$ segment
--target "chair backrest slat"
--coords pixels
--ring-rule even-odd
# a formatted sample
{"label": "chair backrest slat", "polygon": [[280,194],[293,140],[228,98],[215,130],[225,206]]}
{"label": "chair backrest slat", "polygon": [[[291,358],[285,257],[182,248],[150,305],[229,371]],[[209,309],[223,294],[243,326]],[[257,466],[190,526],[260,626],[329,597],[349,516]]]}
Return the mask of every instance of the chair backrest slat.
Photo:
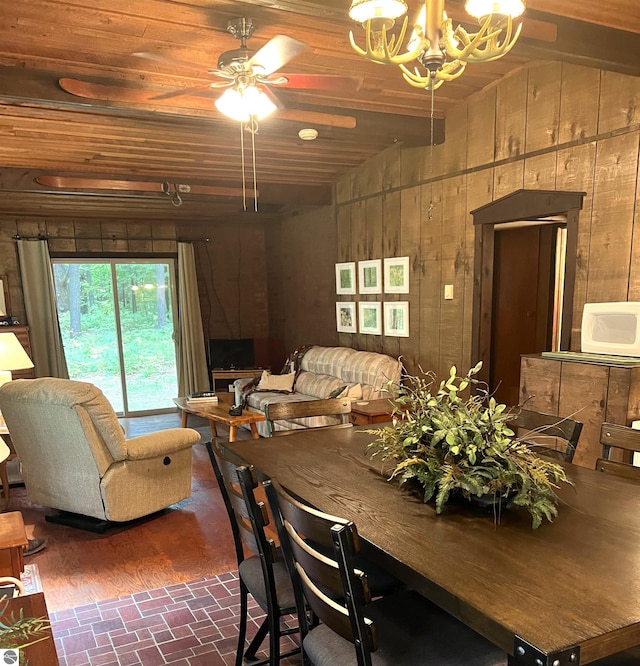
{"label": "chair backrest slat", "polygon": [[[371,666],[370,652],[377,650],[377,639],[373,622],[365,616],[365,607],[371,600],[366,574],[355,568],[354,557],[360,548],[356,528],[350,521],[323,513],[305,505],[288,493],[274,479],[265,484],[268,499],[271,505],[286,562],[293,579],[297,597],[299,615],[304,614],[300,591],[302,590],[307,601],[316,616],[331,629],[354,644],[359,666]],[[300,621],[303,638],[308,630],[307,622]],[[330,551],[325,548],[329,543],[332,547]]]}
{"label": "chair backrest slat", "polygon": [[[256,501],[253,491],[258,485],[252,470],[238,464],[231,454],[210,441],[206,445],[225,505],[231,525],[239,564],[244,560],[244,546],[256,555],[264,554],[272,564],[275,559],[276,547],[274,541],[265,534],[264,529],[269,523],[268,514],[264,503]],[[246,493],[242,487],[242,472],[249,475],[244,477],[245,485],[250,485]]]}
{"label": "chair backrest slat", "polygon": [[640,481],[640,468],[623,462],[607,460],[603,458],[599,458],[596,462],[595,469],[598,471],[611,473],[624,478],[635,481]]}
{"label": "chair backrest slat", "polygon": [[272,436],[279,436],[294,433],[297,429],[275,430],[275,422],[279,421],[306,418],[318,416],[334,416],[338,418],[338,423],[317,427],[327,429],[353,427],[349,420],[349,415],[351,411],[351,400],[340,398],[265,404],[264,411],[269,431]]}
{"label": "chair backrest slat", "polygon": [[529,410],[522,409],[508,422],[512,429],[520,430],[519,437],[533,448],[534,452],[568,462],[572,462],[583,426],[582,422],[566,417],[561,417]]}
{"label": "chair backrest slat", "polygon": [[632,454],[640,451],[640,430],[623,425],[604,422],[601,427],[600,440],[602,447],[602,457],[596,461],[596,470],[612,473],[625,478],[635,480],[640,480],[640,468],[626,462],[612,460],[613,449],[619,449],[626,452],[625,460],[629,459]]}

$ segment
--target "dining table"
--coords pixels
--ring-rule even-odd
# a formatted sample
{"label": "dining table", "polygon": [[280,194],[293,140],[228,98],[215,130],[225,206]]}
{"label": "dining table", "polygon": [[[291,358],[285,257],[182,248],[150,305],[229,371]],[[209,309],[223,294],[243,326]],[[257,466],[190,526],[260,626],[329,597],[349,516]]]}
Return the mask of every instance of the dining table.
{"label": "dining table", "polygon": [[489,509],[476,506],[464,499],[450,501],[438,515],[432,500],[425,503],[421,493],[389,479],[390,466],[364,451],[377,435],[364,426],[345,429],[305,429],[287,436],[235,442],[223,445],[266,478],[276,478],[284,488],[319,510],[353,521],[358,528],[363,552],[409,586],[494,643],[508,655],[508,666],[574,666],[591,662],[640,645],[640,484],[614,476],[563,462],[572,483],[558,486],[558,517],[533,530],[530,513],[520,508]]}

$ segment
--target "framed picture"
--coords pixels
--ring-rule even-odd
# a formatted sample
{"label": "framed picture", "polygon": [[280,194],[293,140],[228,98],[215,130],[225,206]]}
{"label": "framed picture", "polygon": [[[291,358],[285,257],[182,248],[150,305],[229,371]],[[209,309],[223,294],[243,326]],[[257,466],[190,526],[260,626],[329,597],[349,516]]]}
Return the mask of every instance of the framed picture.
{"label": "framed picture", "polygon": [[407,300],[400,302],[384,302],[384,333],[386,336],[405,337],[409,337],[409,304]]}
{"label": "framed picture", "polygon": [[409,293],[409,256],[406,257],[384,258],[384,293]]}
{"label": "framed picture", "polygon": [[358,261],[358,290],[360,294],[378,294],[382,292],[382,263],[380,259],[376,260]]}
{"label": "framed picture", "polygon": [[357,333],[356,322],[356,306],[355,302],[336,302],[336,312],[337,332],[353,333]]}
{"label": "framed picture", "polygon": [[360,301],[358,304],[359,333],[379,335],[382,333],[381,308],[381,302],[374,302]]}
{"label": "framed picture", "polygon": [[356,294],[356,287],[355,262],[346,262],[344,263],[337,263],[335,267],[336,271],[336,294]]}

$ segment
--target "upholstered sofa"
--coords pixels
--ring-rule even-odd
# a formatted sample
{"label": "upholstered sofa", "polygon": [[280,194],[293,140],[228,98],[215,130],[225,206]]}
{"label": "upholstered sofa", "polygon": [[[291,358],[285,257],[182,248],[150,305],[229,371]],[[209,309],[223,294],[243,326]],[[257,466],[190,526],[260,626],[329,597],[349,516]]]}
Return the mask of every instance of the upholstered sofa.
{"label": "upholstered sofa", "polygon": [[[290,369],[296,376],[290,391],[283,389],[275,391],[258,388],[262,385],[270,386],[271,382],[242,379],[237,380],[234,384],[236,404],[242,403],[248,411],[263,412],[265,404],[277,402],[287,402],[323,399],[331,397],[349,397],[355,401],[366,401],[390,395],[382,390],[390,380],[397,385],[401,381],[402,366],[400,361],[384,354],[357,350],[346,347],[330,347],[312,346],[305,351],[292,354],[294,367]],[[276,423],[276,429],[292,429],[328,425],[338,420],[333,417],[311,417]],[[259,434],[265,437],[269,435],[266,423],[258,423]],[[278,386],[278,378],[274,377],[273,385]]]}

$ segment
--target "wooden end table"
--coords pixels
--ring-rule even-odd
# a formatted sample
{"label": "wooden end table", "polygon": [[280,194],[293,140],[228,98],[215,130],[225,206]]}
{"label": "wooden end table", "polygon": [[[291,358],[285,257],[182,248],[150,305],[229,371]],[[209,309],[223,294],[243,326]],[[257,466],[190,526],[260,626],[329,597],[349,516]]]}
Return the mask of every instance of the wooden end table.
{"label": "wooden end table", "polygon": [[382,398],[366,401],[353,401],[351,405],[351,413],[350,420],[355,425],[366,425],[391,421],[392,407],[388,398]]}
{"label": "wooden end table", "polygon": [[9,431],[4,420],[4,418],[0,413],[0,435],[9,448],[10,449],[10,453],[6,459],[0,461],[0,481],[2,484],[2,490],[1,492],[4,503],[2,510],[6,510],[9,504],[10,492],[10,486],[7,471],[7,463],[17,457],[12,443]]}
{"label": "wooden end table", "polygon": [[24,549],[28,544],[28,540],[21,512],[16,511],[0,514],[0,576],[10,576],[19,579],[21,574],[24,570],[24,559],[23,557]]}
{"label": "wooden end table", "polygon": [[183,397],[173,398],[174,403],[182,410],[182,427],[186,427],[188,414],[193,414],[209,420],[213,437],[217,438],[216,423],[223,423],[229,427],[229,442],[236,442],[238,426],[249,425],[253,439],[258,439],[259,435],[255,424],[266,420],[264,414],[244,410],[240,416],[230,416],[229,410],[233,403],[232,393],[218,393],[219,403],[190,403]]}

